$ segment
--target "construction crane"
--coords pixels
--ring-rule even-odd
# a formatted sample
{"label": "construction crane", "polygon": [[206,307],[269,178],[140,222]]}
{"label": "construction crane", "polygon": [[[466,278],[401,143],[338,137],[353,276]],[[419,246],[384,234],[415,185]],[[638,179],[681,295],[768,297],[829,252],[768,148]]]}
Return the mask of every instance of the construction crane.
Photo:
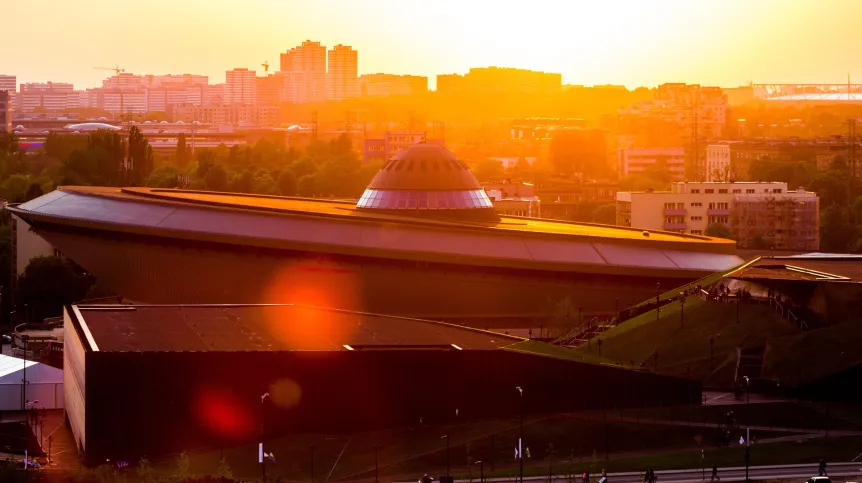
{"label": "construction crane", "polygon": [[265,76],[267,76],[270,65],[269,65],[268,61],[266,61],[260,66],[264,67],[265,71]]}
{"label": "construction crane", "polygon": [[117,76],[121,73],[125,72],[125,69],[122,69],[117,66],[113,67],[115,68],[94,67],[94,69],[99,70],[114,71]]}

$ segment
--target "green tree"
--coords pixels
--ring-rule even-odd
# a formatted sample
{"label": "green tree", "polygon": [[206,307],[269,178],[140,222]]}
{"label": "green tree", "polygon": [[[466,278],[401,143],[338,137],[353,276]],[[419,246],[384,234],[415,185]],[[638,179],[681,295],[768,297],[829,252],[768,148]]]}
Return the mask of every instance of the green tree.
{"label": "green tree", "polygon": [[142,457],[139,461],[137,466],[136,473],[140,483],[152,483],[154,479],[154,471],[152,466],[148,458]]}
{"label": "green tree", "polygon": [[254,177],[251,171],[245,170],[231,179],[230,188],[230,192],[241,193],[252,193],[254,188]]}
{"label": "green tree", "polygon": [[184,450],[177,458],[176,462],[177,468],[174,477],[181,482],[189,478],[190,474],[190,460],[188,455]]}
{"label": "green tree", "polygon": [[616,224],[616,208],[615,204],[606,204],[602,205],[595,209],[592,220],[595,223],[608,224],[612,225]]}
{"label": "green tree", "polygon": [[28,188],[24,196],[24,201],[29,201],[43,195],[44,194],[39,183],[32,182]]}
{"label": "green tree", "polygon": [[820,227],[820,249],[825,252],[844,253],[848,251],[856,238],[856,228],[850,223],[848,210],[840,205],[832,204],[822,211]]}
{"label": "green tree", "polygon": [[858,225],[862,225],[862,196],[858,196],[854,201],[853,205],[854,223]]}
{"label": "green tree", "polygon": [[153,150],[147,139],[135,125],[130,130],[128,144],[128,156],[131,163],[133,174],[133,178],[132,183],[136,185],[143,184],[147,181],[153,170],[154,164],[154,157]]}
{"label": "green tree", "polygon": [[766,241],[763,237],[761,233],[756,233],[752,238],[750,244],[750,248],[761,250],[770,248]]}
{"label": "green tree", "polygon": [[152,172],[146,181],[146,186],[160,188],[173,188],[177,187],[177,177],[180,172],[178,168],[169,164],[165,164]]}
{"label": "green tree", "polygon": [[206,189],[212,191],[227,191],[229,186],[228,174],[224,167],[220,165],[215,165],[206,171],[205,179]]}
{"label": "green tree", "polygon": [[502,162],[494,159],[486,159],[479,162],[476,166],[475,174],[479,181],[485,182],[490,181],[495,181],[503,179],[505,175]]}
{"label": "green tree", "polygon": [[184,133],[179,133],[178,138],[175,156],[177,163],[180,167],[185,167],[188,163],[190,159],[190,152],[188,147],[187,149],[186,137]]}
{"label": "green tree", "polygon": [[52,256],[46,257],[35,257],[27,266],[23,274],[19,279],[16,296],[18,305],[28,304],[33,310],[37,320],[61,315],[63,306],[82,300],[93,283],[91,278],[69,262],[61,258]]}
{"label": "green tree", "polygon": [[302,177],[298,180],[297,185],[297,195],[305,197],[312,197],[316,195],[316,175],[310,174]]}
{"label": "green tree", "polygon": [[217,477],[223,480],[226,479],[232,479],[233,477],[232,471],[230,467],[226,462],[225,458],[220,458],[219,465],[217,471]]}
{"label": "green tree", "polygon": [[834,204],[844,206],[848,206],[848,197],[850,190],[850,178],[839,170],[830,170],[817,175],[810,184],[810,189],[818,194],[820,201],[820,205],[827,207]]}
{"label": "green tree", "polygon": [[280,173],[277,182],[279,191],[282,196],[295,196],[297,193],[297,179],[291,170],[285,170]]}
{"label": "green tree", "polygon": [[721,223],[711,223],[704,232],[705,235],[712,237],[730,239],[731,235],[729,230],[725,224]]}

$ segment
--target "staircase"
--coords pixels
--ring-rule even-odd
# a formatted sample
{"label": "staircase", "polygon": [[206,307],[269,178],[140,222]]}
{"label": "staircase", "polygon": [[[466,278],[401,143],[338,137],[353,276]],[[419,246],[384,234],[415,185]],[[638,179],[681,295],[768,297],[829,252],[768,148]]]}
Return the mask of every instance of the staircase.
{"label": "staircase", "polygon": [[763,363],[765,351],[765,346],[749,348],[737,348],[737,360],[735,374],[735,381],[740,381],[747,377],[750,382],[749,389],[753,388],[757,381],[761,380],[762,376]]}

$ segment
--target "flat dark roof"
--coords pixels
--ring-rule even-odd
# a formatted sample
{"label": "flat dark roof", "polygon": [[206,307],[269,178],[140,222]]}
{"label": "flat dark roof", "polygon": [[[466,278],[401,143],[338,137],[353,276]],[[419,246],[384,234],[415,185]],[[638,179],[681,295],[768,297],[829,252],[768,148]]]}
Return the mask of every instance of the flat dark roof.
{"label": "flat dark roof", "polygon": [[744,268],[731,274],[731,278],[750,279],[759,279],[824,282],[829,281],[851,282],[862,283],[862,257],[846,256],[811,256],[800,255],[790,256],[762,257]]}
{"label": "flat dark roof", "polygon": [[391,350],[495,350],[524,340],[520,338],[438,322],[295,305],[75,305],[73,312],[84,333],[90,333],[98,351],[109,352],[163,351],[174,352],[203,351],[306,351]]}

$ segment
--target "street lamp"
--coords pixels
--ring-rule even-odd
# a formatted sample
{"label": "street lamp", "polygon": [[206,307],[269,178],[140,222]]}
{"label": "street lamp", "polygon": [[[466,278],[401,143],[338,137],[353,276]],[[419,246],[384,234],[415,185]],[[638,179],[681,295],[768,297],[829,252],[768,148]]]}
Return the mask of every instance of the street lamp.
{"label": "street lamp", "polygon": [[447,467],[446,474],[447,477],[450,476],[450,446],[449,435],[448,433],[441,437],[441,439],[446,439],[446,463]]}
{"label": "street lamp", "polygon": [[377,482],[379,481],[378,476],[379,463],[378,462],[378,450],[380,446],[380,445],[375,443],[374,445],[375,453],[375,480],[373,481]]}
{"label": "street lamp", "polygon": [[656,320],[658,320],[660,316],[660,286],[661,288],[660,282],[656,282]]}
{"label": "street lamp", "polygon": [[266,459],[266,455],[264,449],[265,425],[264,427],[265,411],[264,401],[270,396],[268,392],[260,396],[261,403],[260,410],[260,417],[261,419],[260,423],[261,427],[260,434],[259,457],[259,461],[261,464],[262,478],[262,482],[266,482],[266,467],[265,463]]}
{"label": "street lamp", "polygon": [[314,456],[315,446],[313,445],[309,445],[310,451],[310,464],[311,476],[310,481],[314,483]]}
{"label": "street lamp", "polygon": [[484,469],[484,464],[483,460],[478,460],[480,461],[477,461],[473,464],[479,464],[480,466],[480,483],[484,483],[484,474],[483,467]]}
{"label": "street lamp", "polygon": [[710,350],[709,365],[709,369],[712,370],[713,366],[713,352],[714,340],[714,336],[710,335],[708,339],[709,341]]}
{"label": "street lamp", "polygon": [[[523,390],[521,386],[516,387],[519,393],[520,409],[520,425],[518,446],[519,468],[519,482],[523,483],[523,427],[524,411],[523,394]],[[579,311],[580,313],[580,306]]]}

